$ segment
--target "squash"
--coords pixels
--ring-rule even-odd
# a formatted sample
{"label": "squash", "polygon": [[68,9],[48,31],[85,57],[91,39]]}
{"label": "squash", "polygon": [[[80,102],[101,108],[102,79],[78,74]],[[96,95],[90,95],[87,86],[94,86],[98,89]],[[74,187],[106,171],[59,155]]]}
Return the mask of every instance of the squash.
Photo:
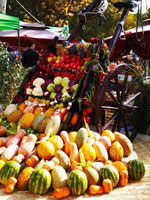
{"label": "squash", "polygon": [[102,182],[102,187],[103,185],[104,192],[108,194],[109,193],[113,190],[112,183],[113,182],[109,179],[104,179]]}
{"label": "squash", "polygon": [[108,160],[108,154],[106,149],[102,143],[98,141],[96,141],[93,146],[96,153],[96,157],[99,161],[104,162]]}
{"label": "squash", "polygon": [[98,185],[90,185],[88,191],[89,194],[91,195],[95,195],[102,194],[104,191],[103,187]]}
{"label": "squash", "polygon": [[39,133],[44,133],[47,125],[50,119],[48,118],[46,118],[40,122],[38,126],[38,128],[37,128]]}
{"label": "squash", "polygon": [[102,136],[106,136],[110,138],[110,139],[112,143],[115,139],[115,135],[109,130],[105,130],[102,132]]}
{"label": "squash", "polygon": [[100,180],[99,179],[99,174],[93,167],[89,166],[87,168],[86,166],[83,170],[83,171],[86,175],[88,180],[88,184],[91,185],[98,185]]}
{"label": "squash", "polygon": [[70,167],[70,160],[67,154],[61,150],[57,150],[54,155],[57,159],[58,158],[59,161],[61,166],[66,170]]}
{"label": "squash", "polygon": [[60,150],[62,149],[64,145],[63,141],[61,137],[57,135],[53,135],[55,136],[50,137],[47,141],[51,142],[53,145],[55,149],[55,151]]}
{"label": "squash", "polygon": [[47,109],[49,110],[46,110],[44,114],[49,118],[54,114],[55,110],[51,108]]}
{"label": "squash", "polygon": [[130,140],[124,135],[118,132],[114,132],[115,140],[116,141],[118,141],[122,146],[124,151],[124,155],[127,156],[128,156],[132,153],[133,149],[133,146]]}
{"label": "squash", "polygon": [[75,140],[77,133],[76,131],[72,131],[68,133],[70,141],[73,142],[75,142]]}
{"label": "squash", "polygon": [[9,177],[9,178],[6,185],[5,186],[5,193],[10,194],[14,192],[15,187],[17,183],[17,179],[14,177]]}
{"label": "squash", "polygon": [[55,198],[60,199],[65,198],[69,196],[70,196],[70,192],[69,188],[65,187],[63,187],[59,189],[55,189],[53,193]]}
{"label": "squash", "polygon": [[18,179],[17,184],[18,191],[19,190],[27,190],[28,188],[28,183],[32,173],[33,173],[34,169],[31,167],[27,167],[23,169],[19,175],[17,181]]}
{"label": "squash", "polygon": [[56,135],[57,134],[60,127],[61,121],[60,117],[57,115],[56,116],[52,116],[47,125],[45,131],[46,136],[48,137],[54,135]]}
{"label": "squash", "polygon": [[128,184],[128,171],[124,170],[123,169],[120,173],[120,186],[124,187],[125,186]]}
{"label": "squash", "polygon": [[109,150],[109,155],[111,159],[115,161],[119,161],[123,158],[124,154],[124,151],[122,146],[119,142],[115,141],[117,142],[114,142],[111,146]]}
{"label": "squash", "polygon": [[89,144],[83,144],[83,146],[81,148],[84,155],[86,161],[94,161],[96,158],[96,152],[94,148]]}
{"label": "squash", "polygon": [[51,159],[52,156],[54,156],[55,150],[55,149],[52,143],[47,141],[42,141],[44,142],[41,142],[38,146],[37,152],[39,157],[45,160],[47,160]]}
{"label": "squash", "polygon": [[60,135],[64,142],[65,143],[64,147],[64,151],[68,156],[70,153],[70,149],[69,145],[70,141],[68,133],[66,131],[62,131],[61,130]]}
{"label": "squash", "polygon": [[34,167],[33,168],[39,163],[39,159],[36,155],[32,155],[29,159],[26,160],[26,166],[30,167]]}
{"label": "squash", "polygon": [[58,165],[56,166],[52,169],[51,175],[52,177],[52,187],[55,191],[55,189],[59,189],[66,186],[68,176],[67,178],[67,174],[63,167],[62,167],[59,165]]}
{"label": "squash", "polygon": [[107,136],[104,136],[100,137],[100,139],[98,141],[102,142],[106,149],[108,151],[111,145],[111,139]]}
{"label": "squash", "polygon": [[8,115],[7,120],[8,122],[12,122],[16,123],[21,117],[22,115],[22,111],[18,110],[16,110],[14,111]]}
{"label": "squash", "polygon": [[77,161],[75,162],[79,162],[79,155],[78,148],[76,144],[77,143],[72,143],[74,142],[70,143],[72,142],[69,143],[70,151],[70,161],[72,162]]}
{"label": "squash", "polygon": [[34,119],[34,120],[32,124],[32,128],[37,131],[38,127],[38,126],[42,120],[43,120],[47,117],[46,116],[45,114],[41,114],[37,115]]}
{"label": "squash", "polygon": [[81,148],[83,144],[87,143],[88,135],[88,133],[86,129],[84,128],[80,128],[77,134],[75,139],[75,143],[76,143],[79,149]]}
{"label": "squash", "polygon": [[17,110],[17,105],[13,104],[9,104],[4,111],[4,115],[6,116],[10,115],[13,111]]}
{"label": "squash", "polygon": [[98,173],[103,166],[104,168],[104,163],[102,162],[92,162],[91,164],[91,168],[92,166]]}
{"label": "squash", "polygon": [[27,106],[24,101],[23,103],[21,103],[18,107],[19,110],[23,112],[24,110]]}
{"label": "squash", "polygon": [[122,162],[120,161],[116,161],[111,164],[116,167],[119,173],[123,170],[128,171],[127,166]]}
{"label": "squash", "polygon": [[31,128],[32,124],[34,120],[35,116],[33,113],[27,113],[23,115],[20,121],[21,127],[24,128]]}

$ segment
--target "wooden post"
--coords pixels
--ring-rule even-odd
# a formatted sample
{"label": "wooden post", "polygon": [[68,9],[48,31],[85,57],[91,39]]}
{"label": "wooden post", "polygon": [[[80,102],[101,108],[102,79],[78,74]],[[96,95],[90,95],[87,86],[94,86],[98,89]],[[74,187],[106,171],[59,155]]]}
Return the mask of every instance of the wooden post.
{"label": "wooden post", "polygon": [[6,10],[7,0],[0,0],[0,13],[6,14]]}

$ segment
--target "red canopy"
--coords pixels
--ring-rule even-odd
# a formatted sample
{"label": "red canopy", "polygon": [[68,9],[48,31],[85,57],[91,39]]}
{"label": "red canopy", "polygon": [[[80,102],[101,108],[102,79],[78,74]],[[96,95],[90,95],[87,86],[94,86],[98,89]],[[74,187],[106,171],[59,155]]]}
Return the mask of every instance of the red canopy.
{"label": "red canopy", "polygon": [[[118,40],[116,44],[116,46],[113,53],[111,61],[112,60],[116,60],[124,55],[128,54],[130,50],[133,50],[137,55],[143,59],[150,59],[150,24],[146,25],[144,25],[144,36],[141,27],[138,28],[138,32],[136,34],[136,28],[131,29],[127,31],[126,32],[126,36],[123,35],[125,34],[121,34],[121,36]],[[109,43],[112,38],[113,37],[108,37],[110,38],[106,38],[105,41],[108,45]]]}
{"label": "red canopy", "polygon": [[[30,40],[34,41],[37,45],[38,46],[43,48],[44,46],[47,47],[47,46],[52,39],[56,36],[58,36],[58,42],[61,42],[67,39],[64,38],[59,36],[59,33],[57,33],[47,28],[46,26],[38,24],[39,23],[33,23],[31,24],[26,24],[21,26],[24,28],[19,29],[20,39],[21,45],[22,47],[27,45],[27,42]],[[10,44],[10,45],[17,46],[18,44],[18,35],[17,30],[11,30],[7,31],[0,31],[0,41],[6,42]]]}

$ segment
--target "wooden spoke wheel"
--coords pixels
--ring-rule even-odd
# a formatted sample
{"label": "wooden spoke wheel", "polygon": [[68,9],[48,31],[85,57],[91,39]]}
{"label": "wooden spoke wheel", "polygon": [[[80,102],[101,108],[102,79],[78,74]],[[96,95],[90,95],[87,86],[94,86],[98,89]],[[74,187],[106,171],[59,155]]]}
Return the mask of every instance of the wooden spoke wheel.
{"label": "wooden spoke wheel", "polygon": [[141,113],[142,109],[143,91],[142,77],[135,67],[130,65],[130,66],[125,64],[121,64],[109,73],[102,83],[98,86],[98,92],[96,100],[96,107],[95,111],[96,117],[96,124],[97,130],[100,134],[106,129],[111,128],[113,132],[116,131],[120,131],[126,135],[132,142],[137,134],[139,129]]}

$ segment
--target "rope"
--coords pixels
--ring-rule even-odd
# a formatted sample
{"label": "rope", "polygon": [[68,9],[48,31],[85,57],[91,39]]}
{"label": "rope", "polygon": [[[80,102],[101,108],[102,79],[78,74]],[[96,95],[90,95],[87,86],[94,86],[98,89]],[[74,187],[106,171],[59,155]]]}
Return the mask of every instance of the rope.
{"label": "rope", "polygon": [[44,24],[42,23],[35,17],[21,4],[18,0],[14,0],[28,13],[35,21],[36,21],[41,24]]}
{"label": "rope", "polygon": [[[141,5],[138,5],[137,19],[136,24],[136,39],[139,41],[143,40],[144,36],[144,29],[142,19],[142,0],[141,1]],[[140,37],[138,37],[138,29],[139,25],[141,25],[142,31],[142,36]]]}

